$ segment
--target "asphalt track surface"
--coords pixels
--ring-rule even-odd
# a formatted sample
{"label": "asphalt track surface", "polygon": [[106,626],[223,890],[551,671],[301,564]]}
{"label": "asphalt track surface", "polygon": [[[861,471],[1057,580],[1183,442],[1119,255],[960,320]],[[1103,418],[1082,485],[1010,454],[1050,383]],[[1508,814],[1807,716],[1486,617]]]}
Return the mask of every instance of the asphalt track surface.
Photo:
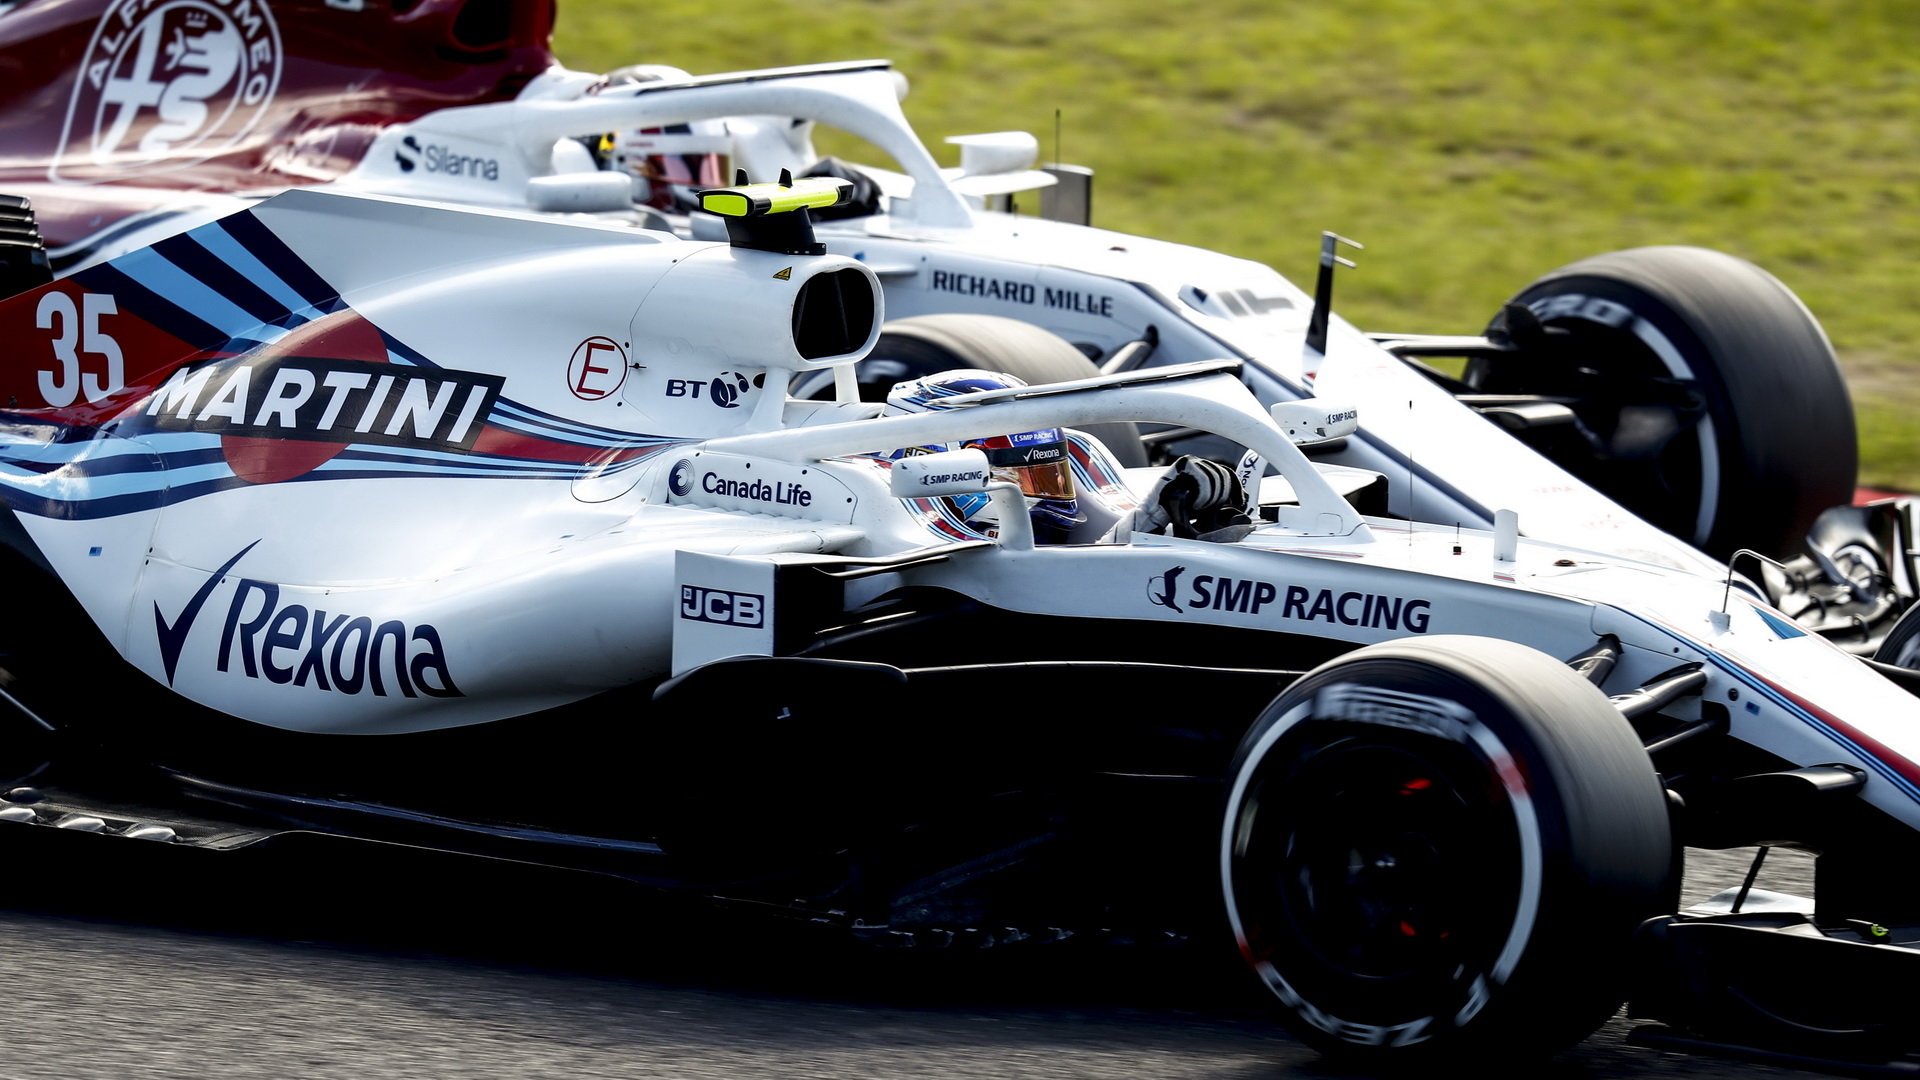
{"label": "asphalt track surface", "polygon": [[[0,962],[7,1002],[0,1032],[0,1080],[160,1077],[437,1078],[937,1078],[1200,1077],[1238,1080],[1354,1076],[1331,1067],[1273,1025],[1235,967],[1190,949],[1113,945],[956,953],[884,952],[737,919],[721,920],[541,876],[393,859],[385,865],[323,860],[265,878],[102,850],[81,861],[34,852],[12,861],[0,918]],[[1511,1075],[1566,1080],[1612,1077],[1802,1077],[1816,1074],[1664,1052],[1627,1043],[1628,1022],[1619,1017],[1573,1052]],[[1707,873],[1689,872],[1690,900],[1740,880],[1745,858],[1713,854]],[[1774,856],[1760,885],[1805,890],[1810,862]]]}

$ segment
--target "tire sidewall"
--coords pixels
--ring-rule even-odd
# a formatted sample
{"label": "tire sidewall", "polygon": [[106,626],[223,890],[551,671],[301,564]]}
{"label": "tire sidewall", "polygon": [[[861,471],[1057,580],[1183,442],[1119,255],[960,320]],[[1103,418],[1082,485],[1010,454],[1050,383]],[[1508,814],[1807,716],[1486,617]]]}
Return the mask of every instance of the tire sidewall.
{"label": "tire sidewall", "polygon": [[1579,331],[1580,323],[1632,335],[1671,376],[1694,380],[1704,400],[1711,433],[1702,443],[1702,503],[1706,512],[1683,539],[1710,552],[1726,553],[1746,545],[1778,555],[1795,549],[1820,510],[1850,501],[1857,467],[1857,438],[1850,399],[1827,338],[1814,318],[1787,287],[1752,263],[1707,249],[1672,247],[1633,249],[1587,259],[1547,274],[1511,300],[1529,307],[1545,324]]}
{"label": "tire sidewall", "polygon": [[1920,670],[1920,601],[1910,606],[1895,623],[1876,651],[1874,659],[1880,662],[1912,670]]}
{"label": "tire sidewall", "polygon": [[1516,296],[1512,302],[1527,305],[1546,325],[1567,328],[1576,323],[1626,334],[1638,339],[1665,376],[1697,382],[1705,405],[1704,429],[1696,428],[1682,436],[1698,443],[1702,475],[1701,507],[1705,512],[1681,538],[1701,548],[1709,547],[1715,534],[1723,531],[1728,463],[1739,460],[1741,443],[1740,410],[1730,395],[1730,389],[1708,347],[1690,323],[1678,315],[1667,303],[1632,283],[1615,278],[1578,274],[1544,279]]}
{"label": "tire sidewall", "polygon": [[[1413,1059],[1466,1053],[1506,1055],[1551,1052],[1582,1037],[1609,1016],[1622,996],[1626,972],[1619,962],[1635,926],[1653,911],[1672,863],[1666,844],[1664,795],[1637,745],[1605,748],[1606,755],[1623,758],[1639,752],[1643,775],[1632,780],[1631,812],[1642,832],[1657,814],[1662,842],[1635,855],[1648,871],[1657,861],[1662,881],[1613,890],[1587,872],[1589,862],[1606,862],[1615,855],[1597,819],[1607,816],[1576,773],[1587,747],[1561,744],[1525,717],[1540,707],[1436,655],[1395,655],[1389,651],[1334,661],[1303,678],[1278,699],[1243,740],[1235,759],[1220,847],[1220,868],[1230,930],[1263,987],[1280,1003],[1287,1024],[1308,1043],[1328,1052]],[[1341,995],[1378,1007],[1378,987],[1341,986],[1339,978],[1298,958],[1306,951],[1250,935],[1242,899],[1256,894],[1235,862],[1248,848],[1245,812],[1249,792],[1287,775],[1291,745],[1314,727],[1342,726],[1359,735],[1420,733],[1448,740],[1483,769],[1513,825],[1513,891],[1498,948],[1475,948],[1474,959],[1444,979],[1410,984],[1432,994],[1431,1008],[1390,1015],[1369,1015],[1337,1004]],[[1570,974],[1580,982],[1573,995],[1565,993]],[[1522,647],[1495,641],[1497,654]],[[1594,689],[1586,688],[1602,709],[1611,709]],[[1315,981],[1333,988],[1316,996]],[[1358,700],[1372,713],[1355,715]]]}

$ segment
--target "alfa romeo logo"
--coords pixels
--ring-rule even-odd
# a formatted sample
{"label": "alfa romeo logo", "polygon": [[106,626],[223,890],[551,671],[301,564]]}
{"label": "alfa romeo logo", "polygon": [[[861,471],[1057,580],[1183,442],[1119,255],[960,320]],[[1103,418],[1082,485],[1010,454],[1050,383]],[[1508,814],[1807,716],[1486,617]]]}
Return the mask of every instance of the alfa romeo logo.
{"label": "alfa romeo logo", "polygon": [[116,0],[100,19],[79,69],[62,136],[61,150],[48,174],[52,180],[81,183],[116,179],[196,164],[235,146],[252,131],[272,99],[281,74],[282,52],[278,31],[266,0]]}

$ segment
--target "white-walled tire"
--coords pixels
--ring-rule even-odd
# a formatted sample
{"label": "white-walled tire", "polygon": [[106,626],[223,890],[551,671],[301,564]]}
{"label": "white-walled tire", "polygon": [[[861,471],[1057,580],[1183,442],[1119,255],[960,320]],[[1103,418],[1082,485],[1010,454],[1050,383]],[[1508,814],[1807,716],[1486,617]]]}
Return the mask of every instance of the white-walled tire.
{"label": "white-walled tire", "polygon": [[[1543,449],[1555,460],[1648,521],[1720,558],[1744,546],[1782,557],[1797,551],[1819,512],[1852,501],[1857,467],[1857,444],[1851,399],[1824,330],[1799,300],[1780,280],[1746,260],[1701,247],[1663,246],[1618,251],[1580,260],[1541,277],[1508,301],[1530,309],[1552,334],[1513,356],[1471,361],[1463,379],[1478,394],[1537,394],[1571,403],[1582,439]],[[1507,328],[1503,314],[1489,333]]]}
{"label": "white-walled tire", "polygon": [[1873,656],[1875,660],[1898,667],[1920,671],[1920,601],[1910,605],[1896,622]]}
{"label": "white-walled tire", "polygon": [[1598,690],[1558,660],[1510,641],[1437,636],[1372,645],[1319,667],[1286,691],[1248,732],[1236,756],[1221,843],[1221,873],[1229,923],[1244,956],[1297,1034],[1324,1051],[1385,1061],[1546,1054],[1573,1044],[1606,1020],[1624,997],[1625,955],[1635,927],[1674,903],[1673,847],[1664,790],[1631,728]]}

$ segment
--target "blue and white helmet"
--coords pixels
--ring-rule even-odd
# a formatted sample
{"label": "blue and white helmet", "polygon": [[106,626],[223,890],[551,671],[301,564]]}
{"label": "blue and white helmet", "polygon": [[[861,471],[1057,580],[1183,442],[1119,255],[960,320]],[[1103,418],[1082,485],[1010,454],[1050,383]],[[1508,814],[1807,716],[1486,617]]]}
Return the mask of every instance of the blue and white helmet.
{"label": "blue and white helmet", "polygon": [[[1059,427],[970,439],[959,442],[901,448],[886,456],[895,460],[909,455],[968,448],[983,449],[997,479],[1016,483],[1027,498],[1037,537],[1044,542],[1049,536],[1063,539],[1084,521],[1079,515],[1067,438]],[[891,415],[937,411],[948,408],[942,401],[964,394],[1029,385],[1023,380],[1010,374],[967,368],[942,372],[894,384],[887,396],[885,413]],[[987,516],[991,502],[984,493],[952,497],[963,519],[989,528],[994,524]]]}

